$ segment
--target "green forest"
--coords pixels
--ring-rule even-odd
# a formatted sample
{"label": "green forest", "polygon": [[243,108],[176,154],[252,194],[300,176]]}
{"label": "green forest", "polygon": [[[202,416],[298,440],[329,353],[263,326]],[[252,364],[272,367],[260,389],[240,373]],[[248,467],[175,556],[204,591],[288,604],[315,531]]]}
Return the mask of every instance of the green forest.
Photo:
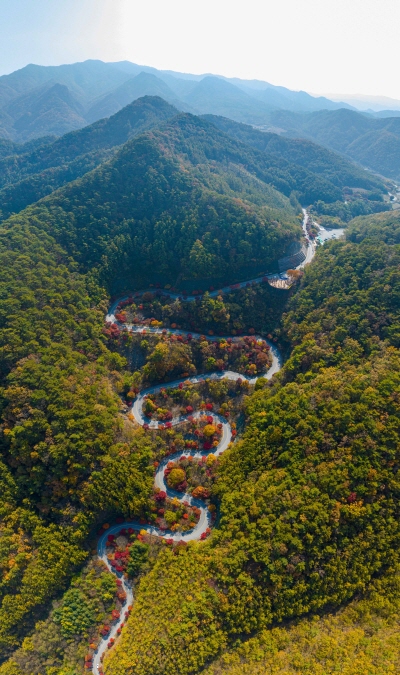
{"label": "green forest", "polygon": [[[315,175],[305,166],[231,136],[211,122],[188,114],[173,117],[167,107],[156,123],[153,101],[136,108],[137,132],[122,131],[115,143],[91,144],[92,127],[26,148],[6,146],[3,153],[10,166],[29,153],[32,170],[15,169],[15,184],[53,169],[73,140],[77,149],[71,163],[94,152],[88,173],[63,186],[55,178],[43,200],[24,204],[0,224],[0,675],[78,675],[89,671],[99,638],[109,634],[112,623],[125,612],[124,627],[111,644],[103,664],[105,675],[309,673],[380,674],[398,671],[399,618],[400,278],[399,216],[380,201],[385,187],[375,178],[360,202],[383,205],[381,213],[346,214],[346,238],[318,246],[314,260],[286,291],[264,283],[235,289],[235,281],[276,269],[276,262],[294,242],[302,242],[300,206],[344,208],[343,179]],[[135,519],[185,532],[199,520],[199,511],[166,497],[152,486],[157,466],[177,450],[184,456],[167,466],[168,486],[192,492],[205,502],[213,525],[202,540],[178,544],[129,530],[107,537],[107,549],[116,569],[133,583],[135,603],[127,608],[120,580],[97,558],[97,541],[113,524]],[[142,387],[226,368],[236,369],[244,380],[181,385],[147,398],[146,411],[162,423],[157,430],[137,426],[129,415],[129,405]],[[220,457],[197,463],[189,453],[200,446],[212,452],[221,434],[211,414],[228,417],[236,440]],[[166,286],[194,288],[211,279],[232,284],[228,292],[213,298],[207,292],[190,302],[163,294]],[[271,361],[269,344],[278,345],[285,362],[279,374],[250,386],[245,378],[266,373]],[[118,307],[120,327],[104,322],[112,300],[131,292],[131,302]],[[126,321],[165,328],[161,335],[132,335],[121,326]],[[202,413],[181,429],[168,425],[174,411]],[[96,123],[96,134],[104,139],[112,123]],[[193,341],[168,330],[201,332]],[[337,176],[350,170],[344,162],[337,167]]]}

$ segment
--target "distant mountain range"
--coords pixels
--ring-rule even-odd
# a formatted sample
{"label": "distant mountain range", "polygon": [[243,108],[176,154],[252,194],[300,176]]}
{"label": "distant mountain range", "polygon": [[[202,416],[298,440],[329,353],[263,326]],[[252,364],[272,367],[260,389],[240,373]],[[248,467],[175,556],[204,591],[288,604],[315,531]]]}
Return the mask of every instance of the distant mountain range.
{"label": "distant mountain range", "polygon": [[[132,102],[145,96],[159,96],[177,111],[219,116],[288,137],[308,139],[337,152],[367,168],[395,181],[400,179],[400,111],[384,110],[373,115],[355,110],[349,104],[294,91],[257,80],[245,80],[208,75],[201,76],[161,70],[128,62],[106,63],[97,60],[68,65],[49,67],[31,65],[0,78],[0,158],[6,142],[24,143],[46,136],[60,136],[116,114]],[[13,154],[19,154],[16,145]]]}
{"label": "distant mountain range", "polygon": [[394,113],[400,114],[400,100],[384,96],[379,96],[363,95],[357,94],[359,95],[326,95],[332,100],[338,102],[344,102],[356,108],[361,111],[379,113],[385,112],[386,114]]}
{"label": "distant mountain range", "polygon": [[115,113],[132,101],[145,95],[160,96],[184,112],[218,114],[252,124],[262,124],[268,122],[268,113],[277,109],[306,112],[324,109],[334,110],[346,105],[321,97],[314,97],[304,92],[297,92],[265,82],[224,78],[211,75],[200,76],[164,71],[127,62],[109,63],[98,61],[87,61],[69,65],[45,67],[31,64],[8,75],[0,77],[0,135],[15,141],[25,141],[47,134],[60,135]]}

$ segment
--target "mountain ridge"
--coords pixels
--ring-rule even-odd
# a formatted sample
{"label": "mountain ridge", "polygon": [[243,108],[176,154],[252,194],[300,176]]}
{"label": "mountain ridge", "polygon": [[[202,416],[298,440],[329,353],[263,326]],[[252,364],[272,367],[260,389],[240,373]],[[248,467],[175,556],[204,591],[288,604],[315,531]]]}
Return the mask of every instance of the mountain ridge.
{"label": "mountain ridge", "polygon": [[[337,109],[339,104],[320,97],[316,98],[304,92],[294,92],[283,87],[277,87],[265,82],[261,90],[253,87],[255,82],[212,75],[197,76],[158,69],[126,62],[107,63],[97,60],[89,60],[80,63],[57,66],[41,66],[30,64],[10,74],[0,76],[0,133],[16,141],[26,140],[57,130],[57,105],[55,104],[53,120],[49,109],[41,124],[26,126],[21,132],[16,123],[16,117],[7,116],[7,108],[12,109],[12,103],[22,97],[33,98],[30,105],[34,105],[35,93],[40,87],[49,88],[51,83],[68,87],[72,108],[82,105],[81,125],[116,112],[129,102],[130,91],[133,99],[144,94],[161,95],[182,110],[197,113],[208,113],[223,114],[238,120],[255,124],[267,122],[267,112],[281,106],[295,110],[312,110],[323,107]],[[61,133],[77,127],[78,121],[75,110],[70,110],[69,129],[65,126],[68,122],[68,115],[64,114],[65,120]],[[148,87],[140,89],[140,81],[131,82],[143,73],[148,79]],[[148,78],[157,78],[151,86]],[[2,116],[6,115],[2,123]]]}
{"label": "mountain ridge", "polygon": [[[3,219],[47,195],[71,180],[75,180],[111,157],[118,147],[136,135],[163,124],[180,113],[177,109],[158,97],[146,96],[136,100],[114,115],[46,143],[38,141],[32,142],[25,147],[31,151],[23,153],[24,146],[15,146],[9,142],[3,142],[3,154],[7,154],[6,148],[17,148],[16,152],[0,159],[0,212]],[[273,134],[267,134],[225,118],[212,116],[204,116],[205,121],[216,127],[226,135],[224,143],[229,144],[234,139],[264,153],[263,160],[269,167],[269,181],[289,196],[292,189],[299,190],[300,199],[307,205],[318,199],[330,202],[343,199],[343,191],[346,185],[372,190],[385,191],[383,183],[340,157],[309,141],[292,141]],[[307,183],[306,193],[302,187]]]}

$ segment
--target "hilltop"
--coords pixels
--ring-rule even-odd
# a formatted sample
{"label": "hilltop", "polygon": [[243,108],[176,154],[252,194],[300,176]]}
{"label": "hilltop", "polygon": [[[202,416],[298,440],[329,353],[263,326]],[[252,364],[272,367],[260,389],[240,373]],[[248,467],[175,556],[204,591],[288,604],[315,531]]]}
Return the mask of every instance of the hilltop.
{"label": "hilltop", "polygon": [[289,199],[292,190],[303,190],[306,198],[313,197],[309,190],[328,199],[333,187],[321,179],[317,186],[306,171],[284,161],[271,161],[264,155],[230,138],[205,121],[188,114],[181,114],[158,129],[146,132],[124,144],[111,160],[23,212],[20,216],[28,222],[39,222],[80,264],[82,270],[97,268],[103,279],[112,280],[134,277],[144,279],[155,269],[173,282],[179,274],[194,276],[227,276],[233,267],[239,275],[241,268],[251,265],[268,266],[281,255],[290,242],[300,237],[301,229]]}

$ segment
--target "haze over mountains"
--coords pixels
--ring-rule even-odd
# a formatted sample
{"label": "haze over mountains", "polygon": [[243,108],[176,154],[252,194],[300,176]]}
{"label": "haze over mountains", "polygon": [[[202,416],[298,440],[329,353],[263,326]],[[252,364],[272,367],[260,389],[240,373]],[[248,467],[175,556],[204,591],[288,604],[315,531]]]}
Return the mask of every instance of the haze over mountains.
{"label": "haze over mountains", "polygon": [[0,139],[2,138],[0,153],[4,154],[4,140],[21,143],[51,135],[57,137],[113,115],[135,100],[144,96],[159,96],[174,107],[177,111],[221,116],[285,136],[310,139],[388,178],[400,181],[400,122],[396,117],[398,111],[385,110],[371,114],[358,111],[346,102],[334,101],[324,97],[314,97],[303,91],[298,92],[257,80],[245,80],[208,75],[194,75],[161,70],[128,62],[108,63],[92,60],[63,66],[40,66],[31,64],[11,74],[0,77]]}
{"label": "haze over mountains", "polygon": [[48,67],[31,64],[20,70],[0,78],[0,131],[2,135],[17,140],[26,140],[44,132],[60,134],[113,114],[132,101],[144,95],[158,95],[177,106],[180,110],[201,113],[223,114],[245,122],[262,123],[266,121],[268,111],[278,108],[301,111],[312,111],[322,109],[338,109],[343,105],[324,98],[315,98],[304,92],[295,92],[260,81],[230,80],[212,75],[198,76],[170,72],[126,62],[116,63],[104,63],[100,61],[88,61],[69,65]]}
{"label": "haze over mountains", "polygon": [[396,115],[400,115],[400,100],[385,96],[375,96],[358,94],[348,95],[334,95],[326,94],[330,99],[337,102],[344,102],[355,107],[360,111],[373,112],[378,114],[378,116],[382,115],[387,116],[391,114]]}

